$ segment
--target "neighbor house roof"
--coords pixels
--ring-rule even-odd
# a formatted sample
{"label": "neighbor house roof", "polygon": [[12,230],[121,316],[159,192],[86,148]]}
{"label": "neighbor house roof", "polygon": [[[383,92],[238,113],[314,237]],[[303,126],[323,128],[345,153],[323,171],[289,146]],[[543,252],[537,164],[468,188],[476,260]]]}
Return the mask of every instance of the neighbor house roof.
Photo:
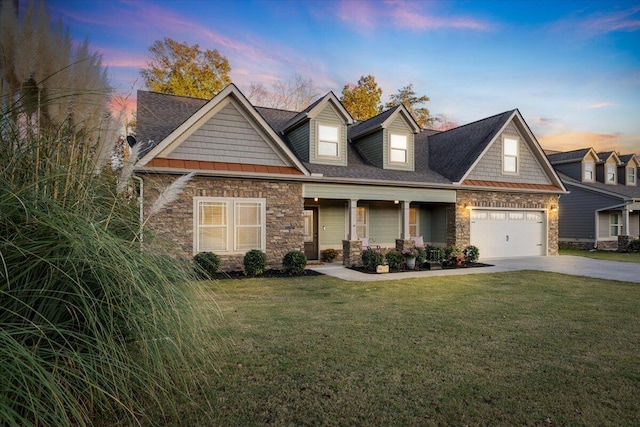
{"label": "neighbor house roof", "polygon": [[597,153],[591,148],[584,148],[570,151],[551,154],[547,156],[551,164],[578,162],[582,161],[587,154],[591,151],[593,151],[593,153],[597,158]]}
{"label": "neighbor house roof", "polygon": [[566,185],[572,185],[598,192],[612,196],[619,197],[623,199],[629,199],[640,200],[640,187],[636,186],[629,186],[621,184],[615,185],[610,185],[599,182],[582,182],[562,173],[558,173],[558,175]]}

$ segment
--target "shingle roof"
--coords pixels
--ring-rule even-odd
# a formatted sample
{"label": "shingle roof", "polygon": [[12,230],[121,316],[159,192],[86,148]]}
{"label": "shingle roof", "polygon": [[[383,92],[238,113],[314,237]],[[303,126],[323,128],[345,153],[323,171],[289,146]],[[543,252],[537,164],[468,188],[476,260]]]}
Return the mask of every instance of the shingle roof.
{"label": "shingle roof", "polygon": [[435,171],[455,182],[459,182],[472,165],[516,110],[512,110],[433,135],[428,138],[429,156],[429,165]]}
{"label": "shingle roof", "polygon": [[558,172],[558,175],[565,185],[577,184],[585,187],[589,187],[597,191],[602,191],[618,195],[623,198],[631,198],[640,200],[640,187],[636,186],[629,186],[621,184],[613,185],[609,185],[598,182],[583,182],[575,179],[565,174]]}
{"label": "shingle roof", "polygon": [[364,135],[380,126],[392,114],[401,106],[398,105],[387,110],[365,121],[360,122],[352,126],[348,130],[348,138],[353,139],[358,137]]}
{"label": "shingle roof", "polygon": [[576,161],[581,161],[587,154],[592,148],[584,148],[570,151],[551,154],[547,155],[548,160],[552,164],[573,162]]}

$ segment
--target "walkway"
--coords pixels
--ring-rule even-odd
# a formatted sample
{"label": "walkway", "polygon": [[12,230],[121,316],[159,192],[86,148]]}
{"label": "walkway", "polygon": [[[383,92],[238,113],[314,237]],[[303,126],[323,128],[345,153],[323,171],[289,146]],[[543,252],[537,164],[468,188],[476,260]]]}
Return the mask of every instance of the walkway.
{"label": "walkway", "polygon": [[493,267],[485,267],[465,269],[453,269],[429,271],[420,271],[386,274],[367,274],[346,268],[340,264],[328,264],[312,267],[313,270],[348,281],[372,281],[395,280],[408,278],[448,276],[455,275],[480,274],[524,270],[536,270],[605,279],[640,283],[640,264],[623,262],[596,260],[582,257],[570,256],[543,256],[539,257],[513,258],[486,260]]}

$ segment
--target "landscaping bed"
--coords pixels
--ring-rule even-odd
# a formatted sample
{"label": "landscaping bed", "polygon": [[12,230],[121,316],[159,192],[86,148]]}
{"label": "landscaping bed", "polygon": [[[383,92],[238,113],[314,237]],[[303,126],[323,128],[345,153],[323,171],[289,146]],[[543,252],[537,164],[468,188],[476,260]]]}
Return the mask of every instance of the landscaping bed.
{"label": "landscaping bed", "polygon": [[302,274],[294,274],[286,272],[282,270],[274,269],[270,269],[259,275],[255,276],[246,275],[244,271],[240,271],[218,272],[211,276],[211,280],[238,279],[249,279],[258,277],[271,278],[280,278],[312,276],[320,276],[324,274],[310,269],[305,269]]}
{"label": "landscaping bed", "polygon": [[[436,269],[431,269],[428,263],[421,266],[417,266],[413,269],[394,268],[390,268],[388,273],[378,273],[374,271],[369,270],[364,267],[349,267],[350,269],[364,273],[369,274],[378,274],[399,273],[421,271],[435,271]],[[492,264],[478,263],[466,263],[458,266],[446,264],[442,265],[440,269],[465,269],[472,268],[489,267],[493,266]]]}

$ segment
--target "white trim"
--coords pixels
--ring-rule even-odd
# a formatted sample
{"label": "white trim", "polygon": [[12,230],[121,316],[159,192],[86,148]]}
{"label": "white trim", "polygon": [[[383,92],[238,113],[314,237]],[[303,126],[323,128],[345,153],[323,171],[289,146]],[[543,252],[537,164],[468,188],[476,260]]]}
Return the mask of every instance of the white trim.
{"label": "white trim", "polygon": [[[502,174],[512,176],[518,176],[520,172],[520,137],[514,137],[502,134]],[[506,149],[507,141],[515,143],[515,155],[506,153]],[[516,162],[513,166],[515,170],[507,170],[507,159],[512,159]]]}
{"label": "white trim", "polygon": [[[344,142],[341,139],[341,126],[336,126],[323,123],[317,122],[315,127],[316,135],[316,139],[315,143],[316,149],[316,156],[318,159],[337,160],[343,159],[341,155]],[[320,135],[320,127],[335,129],[336,131],[336,141],[325,140],[321,140]],[[331,143],[331,144],[335,143],[336,147],[336,154],[334,155],[320,154],[320,147],[321,141],[322,141],[328,144]]]}
{"label": "white trim", "polygon": [[[402,133],[393,132],[389,132],[388,145],[388,161],[390,164],[401,165],[409,165],[409,152],[410,146],[409,135]],[[404,139],[405,149],[393,148],[392,145],[392,140],[394,136],[397,137],[403,137]],[[392,153],[394,150],[399,152],[404,151],[405,161],[396,161],[392,159]]]}

